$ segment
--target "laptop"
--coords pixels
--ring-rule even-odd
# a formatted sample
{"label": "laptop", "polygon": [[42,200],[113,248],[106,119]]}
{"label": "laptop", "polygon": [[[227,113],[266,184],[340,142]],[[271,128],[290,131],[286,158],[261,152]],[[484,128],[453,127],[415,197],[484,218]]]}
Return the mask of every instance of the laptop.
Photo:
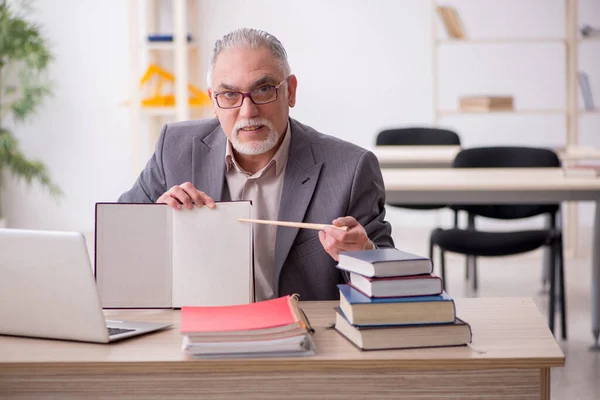
{"label": "laptop", "polygon": [[95,283],[85,240],[82,234],[74,232],[42,231],[34,230],[0,229],[0,312],[0,334],[101,343],[108,343],[167,328],[170,324],[111,320],[105,320]]}

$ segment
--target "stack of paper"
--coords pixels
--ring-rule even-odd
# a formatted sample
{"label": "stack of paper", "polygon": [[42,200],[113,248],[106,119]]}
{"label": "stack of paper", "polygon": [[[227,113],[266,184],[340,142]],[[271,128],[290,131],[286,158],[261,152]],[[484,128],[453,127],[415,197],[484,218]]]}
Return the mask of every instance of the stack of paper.
{"label": "stack of paper", "polygon": [[313,331],[308,321],[299,306],[295,296],[285,296],[279,298],[255,303],[232,306],[194,307],[182,307],[180,332],[183,336],[183,349],[186,353],[196,357],[244,357],[310,355],[314,354],[315,350],[311,335]]}

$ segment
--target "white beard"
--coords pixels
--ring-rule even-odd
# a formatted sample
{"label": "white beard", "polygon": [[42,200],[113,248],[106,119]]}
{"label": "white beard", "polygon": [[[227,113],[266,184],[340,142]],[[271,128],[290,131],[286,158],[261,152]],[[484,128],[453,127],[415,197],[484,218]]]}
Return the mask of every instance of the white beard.
{"label": "white beard", "polygon": [[[271,122],[264,118],[254,118],[252,119],[245,119],[237,121],[232,130],[231,141],[232,147],[241,154],[248,155],[259,155],[267,152],[275,147],[279,139],[279,135]],[[255,141],[248,143],[244,143],[239,140],[239,130],[243,128],[261,126],[261,125],[266,127],[268,130],[268,135],[263,141]]]}

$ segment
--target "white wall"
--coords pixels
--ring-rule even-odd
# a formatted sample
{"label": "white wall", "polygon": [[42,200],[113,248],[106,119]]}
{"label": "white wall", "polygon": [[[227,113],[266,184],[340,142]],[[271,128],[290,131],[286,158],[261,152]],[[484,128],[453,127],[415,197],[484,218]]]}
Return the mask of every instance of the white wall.
{"label": "white wall", "polygon": [[[275,34],[287,48],[292,68],[299,81],[298,102],[291,115],[321,131],[367,147],[372,146],[377,132],[384,127],[432,124],[433,116],[431,3],[423,0],[305,0],[301,2],[290,0],[200,0],[202,35],[200,39],[201,50],[207,57],[215,39],[227,32],[241,26],[260,28]],[[133,183],[128,110],[118,104],[129,97],[127,1],[47,0],[36,3],[39,19],[53,44],[57,56],[51,72],[57,87],[53,100],[45,104],[37,118],[17,131],[25,153],[45,161],[66,195],[58,205],[41,191],[11,183],[2,194],[10,226],[92,231],[95,202],[114,200]],[[455,109],[458,94],[501,91],[515,95],[518,108],[564,108],[564,50],[560,44],[518,45],[445,45],[439,49],[442,109]],[[560,37],[564,32],[563,0],[463,0],[443,2],[456,5],[470,37],[524,36]],[[551,146],[564,145],[564,121],[562,116],[454,116],[443,119],[441,124],[458,129],[465,145],[513,144]],[[589,73],[596,102],[600,104],[600,46],[600,41],[582,46],[580,61]],[[600,114],[581,117],[581,143],[600,145]],[[402,225],[433,225],[436,221],[434,215],[392,210],[389,216]],[[580,0],[582,21],[600,26],[600,1]],[[591,224],[591,210],[588,205],[579,216],[584,224]]]}

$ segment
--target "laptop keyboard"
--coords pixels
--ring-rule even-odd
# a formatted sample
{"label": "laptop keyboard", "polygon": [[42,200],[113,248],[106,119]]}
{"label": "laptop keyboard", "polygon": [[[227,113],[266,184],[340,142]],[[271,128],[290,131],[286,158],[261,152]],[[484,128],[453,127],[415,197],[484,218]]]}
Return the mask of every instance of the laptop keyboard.
{"label": "laptop keyboard", "polygon": [[127,329],[119,328],[107,327],[109,336],[111,336],[124,333],[129,332],[135,331],[135,329]]}

